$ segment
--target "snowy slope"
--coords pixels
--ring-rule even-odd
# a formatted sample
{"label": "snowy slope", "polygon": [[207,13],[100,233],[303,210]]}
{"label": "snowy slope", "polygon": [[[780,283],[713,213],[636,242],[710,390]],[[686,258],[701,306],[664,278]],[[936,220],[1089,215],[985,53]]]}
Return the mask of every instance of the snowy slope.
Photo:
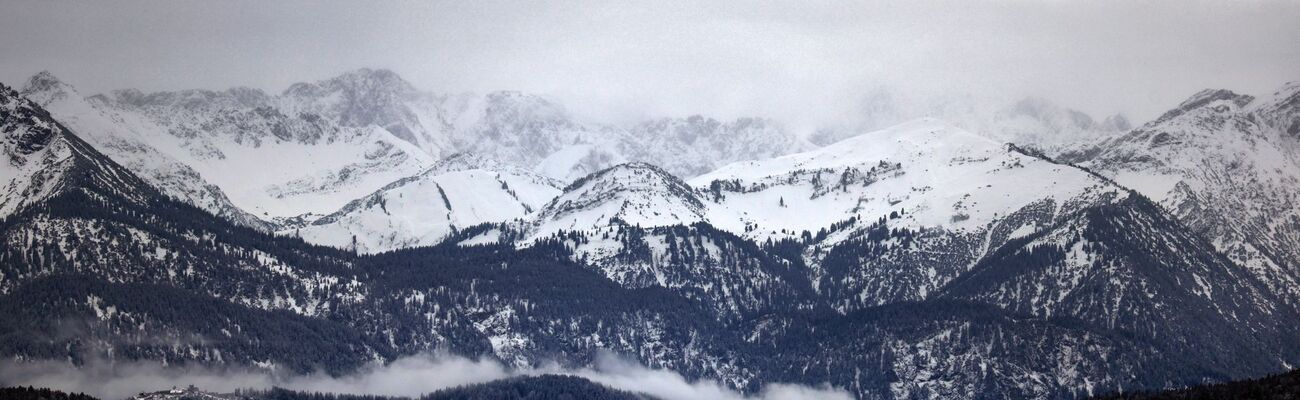
{"label": "snowy slope", "polygon": [[486,223],[499,223],[517,220],[536,210],[559,194],[558,183],[522,169],[511,167],[474,155],[456,154],[439,162],[423,173],[396,181],[371,194],[351,202],[339,210],[300,228],[286,229],[281,233],[299,236],[312,243],[350,249],[365,253],[381,252],[406,247],[435,245],[459,229]]}
{"label": "snowy slope", "polygon": [[735,163],[690,181],[715,204],[708,208],[708,220],[712,225],[759,242],[794,240],[807,246],[799,258],[810,267],[810,277],[841,311],[904,300],[922,300],[975,265],[980,259],[1010,239],[1030,235],[1081,209],[1118,201],[1128,196],[1126,190],[1079,169],[1055,163],[933,119],[923,119],[851,138],[816,150],[760,161]]}
{"label": "snowy slope", "polygon": [[848,139],[817,150],[760,161],[735,163],[691,180],[692,185],[710,192],[720,206],[710,208],[710,221],[719,227],[760,239],[795,235],[804,231],[814,232],[850,218],[873,220],[893,212],[904,212],[906,223],[912,227],[942,227],[949,230],[975,231],[1036,201],[1048,199],[1061,203],[1083,196],[1117,191],[1114,187],[1085,172],[1028,156],[991,140],[933,119],[922,119]]}
{"label": "snowy slope", "polygon": [[572,184],[534,216],[529,232],[532,238],[538,238],[565,231],[590,231],[617,225],[644,227],[687,225],[705,220],[707,209],[691,188],[678,178],[655,166],[643,163],[630,163],[611,167],[578,180]]}
{"label": "snowy slope", "polygon": [[283,101],[254,89],[236,88],[219,92],[195,90],[144,94],[133,90],[116,91],[110,96],[95,96],[90,99],[95,108],[113,116],[112,120],[121,124],[120,131],[137,136],[159,151],[196,171],[205,179],[223,190],[234,205],[266,220],[296,216],[308,213],[327,213],[394,180],[417,173],[431,164],[432,158],[409,142],[376,125],[356,127],[343,126],[324,116],[282,105]]}
{"label": "snowy slope", "polygon": [[59,80],[48,72],[41,72],[31,78],[20,93],[40,105],[61,122],[115,161],[172,197],[183,199],[209,212],[240,224],[264,230],[270,229],[270,224],[236,207],[219,187],[208,182],[194,169],[155,147],[151,142],[165,147],[171,143],[161,142],[140,132],[160,131],[160,128],[107,109],[98,108],[88,101],[73,87]]}

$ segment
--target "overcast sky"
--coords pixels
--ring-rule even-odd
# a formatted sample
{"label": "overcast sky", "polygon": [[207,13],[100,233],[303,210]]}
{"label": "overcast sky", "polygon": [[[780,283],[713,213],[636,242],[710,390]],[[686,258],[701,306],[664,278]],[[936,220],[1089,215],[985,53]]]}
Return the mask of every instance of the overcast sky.
{"label": "overcast sky", "polygon": [[1151,118],[1201,88],[1219,87],[1260,94],[1300,77],[1300,2],[1197,1],[885,2],[647,2],[361,2],[213,1],[101,2],[0,0],[0,81],[13,85],[46,68],[88,94],[126,87],[154,90],[251,86],[278,92],[294,82],[319,79],[360,67],[391,68],[420,88],[441,92],[520,90],[553,96],[579,114],[608,120],[703,113],[726,117],[757,115],[815,123],[851,115],[863,94],[881,86],[926,93],[971,93],[1009,97],[1036,95],[1099,116],[1123,111],[1139,122]]}

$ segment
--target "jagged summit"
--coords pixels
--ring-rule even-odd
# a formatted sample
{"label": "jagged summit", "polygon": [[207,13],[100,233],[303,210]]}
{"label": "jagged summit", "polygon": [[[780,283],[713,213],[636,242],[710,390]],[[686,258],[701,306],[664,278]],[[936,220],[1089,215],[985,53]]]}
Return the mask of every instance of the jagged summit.
{"label": "jagged summit", "polygon": [[360,69],[346,72],[338,76],[314,82],[294,83],[277,98],[277,106],[291,113],[310,113],[322,116],[345,127],[361,127],[376,126],[434,156],[453,151],[445,132],[451,128],[447,119],[438,108],[439,99],[432,95],[420,91],[393,71],[382,69]]}
{"label": "jagged summit", "polygon": [[269,224],[232,204],[223,189],[210,182],[190,165],[179,160],[189,158],[187,154],[176,151],[174,137],[163,136],[163,128],[122,113],[107,96],[84,97],[71,85],[60,80],[46,71],[30,78],[22,94],[36,102],[62,124],[98,150],[169,196],[182,199],[205,210],[243,225],[265,230],[271,229]]}

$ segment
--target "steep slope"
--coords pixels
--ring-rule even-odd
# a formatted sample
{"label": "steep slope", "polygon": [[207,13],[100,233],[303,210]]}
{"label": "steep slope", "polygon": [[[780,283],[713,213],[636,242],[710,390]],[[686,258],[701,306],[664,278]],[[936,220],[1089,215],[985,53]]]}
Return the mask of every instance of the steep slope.
{"label": "steep slope", "polygon": [[387,251],[407,247],[435,245],[460,229],[487,223],[502,223],[518,220],[538,209],[560,193],[557,182],[522,169],[508,166],[482,157],[461,153],[442,160],[421,174],[398,180],[369,195],[353,201],[338,211],[318,219],[308,225],[286,229],[282,233],[298,236],[312,243],[350,249],[365,253]]}
{"label": "steep slope", "polygon": [[700,303],[729,321],[784,311],[808,310],[816,307],[801,266],[775,256],[745,238],[715,228],[707,222],[708,207],[715,205],[700,198],[697,191],[666,171],[645,163],[631,163],[620,165],[592,174],[573,183],[561,194],[529,218],[518,235],[520,247],[539,243],[564,246],[564,256],[628,288],[664,288]]}
{"label": "steep slope", "polygon": [[1247,270],[1294,307],[1300,304],[1300,139],[1291,132],[1300,109],[1300,85],[1290,84],[1271,95],[1258,99],[1224,90],[1207,90],[1196,94],[1159,118],[1128,133],[1095,144],[1073,148],[1061,153],[1057,158],[1081,165],[1135,189],[1156,201],[1192,230],[1210,239],[1215,247]]}
{"label": "steep slope", "polygon": [[0,84],[0,133],[4,134],[3,153],[6,162],[0,169],[0,179],[5,182],[5,190],[0,201],[0,216],[9,216],[71,191],[83,190],[87,195],[109,197],[133,203],[143,202],[148,189],[146,184],[116,164],[98,157],[98,153],[91,146],[72,135],[66,127],[53,119],[47,111],[10,88]]}

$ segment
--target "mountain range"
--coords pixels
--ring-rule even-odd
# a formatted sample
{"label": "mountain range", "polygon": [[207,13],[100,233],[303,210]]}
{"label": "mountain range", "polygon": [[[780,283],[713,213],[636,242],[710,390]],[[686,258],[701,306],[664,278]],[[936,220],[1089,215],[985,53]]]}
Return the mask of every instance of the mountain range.
{"label": "mountain range", "polygon": [[953,112],[852,135],[795,133],[770,120],[659,119],[623,127],[580,122],[543,97],[513,92],[443,95],[419,91],[388,70],[358,70],[324,81],[294,84],[278,95],[247,88],[85,96],[46,72],[33,76],[21,90],[0,86],[0,128],[5,144],[0,203],[0,352],[14,360],[65,360],[70,363],[148,361],[343,375],[372,364],[439,349],[523,368],[554,362],[579,368],[610,349],[651,366],[753,392],[770,382],[828,384],[862,398],[1054,398],[1167,388],[1277,373],[1300,363],[1300,150],[1300,84],[1258,98],[1218,89],[1199,92],[1158,118],[1134,128],[1122,116],[1101,120],[1033,98],[997,112]]}

